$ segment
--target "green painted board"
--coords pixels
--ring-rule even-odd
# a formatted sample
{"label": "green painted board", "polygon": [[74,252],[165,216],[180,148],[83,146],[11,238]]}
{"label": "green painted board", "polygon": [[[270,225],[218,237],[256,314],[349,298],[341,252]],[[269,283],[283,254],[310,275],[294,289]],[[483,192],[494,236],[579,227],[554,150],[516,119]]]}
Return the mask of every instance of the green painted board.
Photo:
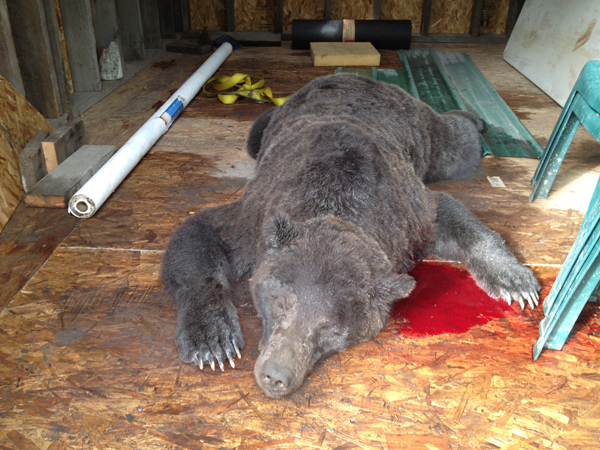
{"label": "green painted board", "polygon": [[489,83],[468,56],[464,53],[436,51],[438,59],[454,88],[463,101],[467,110],[473,112],[486,120],[488,124],[488,129],[482,136],[492,151],[493,156],[515,156],[535,158],[539,158],[543,150],[505,102]]}
{"label": "green painted board", "polygon": [[353,69],[337,68],[335,73],[356,73],[377,80],[397,85],[412,95],[428,104],[440,114],[452,110],[464,110],[473,112],[486,120],[488,124],[488,130],[482,134],[483,155],[539,158],[543,150],[513,112],[488,82],[466,54],[440,51],[414,49],[397,51],[404,69]]}

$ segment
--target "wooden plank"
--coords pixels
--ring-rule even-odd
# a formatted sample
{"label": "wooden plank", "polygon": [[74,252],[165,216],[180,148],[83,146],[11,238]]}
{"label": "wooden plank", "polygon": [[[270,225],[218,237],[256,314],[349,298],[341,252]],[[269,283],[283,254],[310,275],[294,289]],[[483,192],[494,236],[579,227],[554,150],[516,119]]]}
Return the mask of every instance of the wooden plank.
{"label": "wooden plank", "polygon": [[90,5],[92,12],[96,42],[96,54],[97,58],[101,57],[103,51],[108,48],[111,42],[115,41],[120,44],[120,38],[117,12],[115,0],[90,0]]}
{"label": "wooden plank", "polygon": [[21,93],[24,97],[25,93],[20,71],[14,42],[6,4],[6,0],[0,0],[0,74],[5,78]]}
{"label": "wooden plank", "polygon": [[325,20],[332,20],[332,0],[325,0]]}
{"label": "wooden plank", "polygon": [[19,166],[23,188],[26,193],[31,191],[35,184],[43,178],[48,173],[44,155],[42,148],[42,141],[51,133],[45,129],[41,131],[38,131],[25,147],[19,156]]}
{"label": "wooden plank", "polygon": [[26,206],[54,208],[67,208],[70,199],[110,158],[117,150],[117,146],[106,146],[84,145],[76,152],[70,156],[55,169],[38,182],[25,197]]}
{"label": "wooden plank", "polygon": [[117,13],[124,61],[139,60],[145,60],[145,51],[144,36],[141,12],[140,4],[140,0],[116,0]]}
{"label": "wooden plank", "polygon": [[311,56],[314,67],[333,66],[379,66],[381,57],[380,53],[368,42],[311,42],[310,47]]}
{"label": "wooden plank", "polygon": [[140,11],[143,30],[144,44],[145,48],[149,49],[151,48],[155,49],[161,47],[161,37],[159,15],[157,0],[140,0]]}
{"label": "wooden plank", "polygon": [[52,51],[46,26],[46,20],[44,8],[41,0],[25,0],[17,2],[7,1],[7,7],[26,97],[33,105],[37,109],[47,118],[59,118],[62,113]]}
{"label": "wooden plank", "polygon": [[82,118],[76,118],[66,124],[58,129],[42,142],[42,146],[47,169],[48,173],[52,172],[59,165],[86,143],[85,129]]}
{"label": "wooden plank", "polygon": [[277,33],[282,33],[284,28],[284,9],[283,0],[276,0],[275,3],[275,21],[274,32]]}
{"label": "wooden plank", "polygon": [[563,107],[584,65],[590,60],[600,59],[600,2],[590,2],[583,0],[574,0],[570,2],[563,2],[559,0],[530,0],[525,3],[505,49],[504,56],[505,60],[528,78],[537,86]]}
{"label": "wooden plank", "polygon": [[484,0],[473,0],[473,5],[471,13],[471,20],[470,29],[469,33],[473,36],[476,37],[480,35],[480,30],[482,22],[482,17],[484,4]]}
{"label": "wooden plank", "polygon": [[56,76],[57,94],[57,99],[59,111],[62,115],[57,122],[64,123],[68,114],[71,112],[71,106],[69,101],[69,97],[71,92],[69,87],[68,72],[63,51],[63,38],[61,32],[61,22],[59,22],[59,12],[57,11],[56,0],[42,0],[45,12],[47,29],[51,51],[52,51],[54,67]]}
{"label": "wooden plank", "polygon": [[188,0],[172,0],[173,2],[172,6],[173,10],[174,28],[177,33],[184,33],[191,30],[189,4]]}
{"label": "wooden plank", "polygon": [[99,91],[102,85],[99,71],[95,36],[90,0],[59,0],[61,16],[73,85],[75,91]]}
{"label": "wooden plank", "polygon": [[235,4],[234,0],[225,0],[226,23],[226,31],[231,32],[235,31]]}
{"label": "wooden plank", "polygon": [[158,0],[159,15],[160,21],[160,25],[161,35],[162,39],[175,39],[175,30],[174,17],[173,6],[171,0]]}
{"label": "wooden plank", "polygon": [[426,36],[429,34],[429,25],[431,13],[431,6],[432,0],[423,0],[422,14],[420,31],[421,35]]}
{"label": "wooden plank", "polygon": [[509,5],[507,16],[505,33],[508,37],[511,35],[519,15],[522,9],[524,4],[524,0],[510,0]]}
{"label": "wooden plank", "polygon": [[373,9],[373,20],[379,20],[381,17],[381,0],[374,0]]}

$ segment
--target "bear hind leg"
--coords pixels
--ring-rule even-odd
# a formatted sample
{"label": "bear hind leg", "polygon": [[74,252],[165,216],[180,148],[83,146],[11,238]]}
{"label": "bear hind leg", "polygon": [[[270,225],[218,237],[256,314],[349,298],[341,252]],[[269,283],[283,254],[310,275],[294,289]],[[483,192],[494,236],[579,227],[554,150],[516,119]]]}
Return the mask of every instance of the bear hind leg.
{"label": "bear hind leg", "polygon": [[519,302],[522,308],[526,300],[533,309],[538,303],[540,286],[530,269],[522,265],[506,247],[500,236],[488,228],[460,203],[447,194],[441,193],[434,193],[437,197],[437,215],[435,236],[427,249],[428,252],[446,258],[463,262],[476,281],[479,286],[494,298],[502,298],[510,304],[513,300]]}

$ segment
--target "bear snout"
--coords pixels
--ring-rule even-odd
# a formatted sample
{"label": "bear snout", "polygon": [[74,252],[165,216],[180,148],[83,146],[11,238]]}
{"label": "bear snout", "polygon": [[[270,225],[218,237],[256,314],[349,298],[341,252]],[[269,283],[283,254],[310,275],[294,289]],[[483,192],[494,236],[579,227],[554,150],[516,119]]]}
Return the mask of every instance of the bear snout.
{"label": "bear snout", "polygon": [[288,393],[293,379],[292,372],[286,367],[273,360],[269,360],[264,365],[258,376],[259,378],[258,382],[262,389],[266,391],[269,396],[274,397],[279,397]]}
{"label": "bear snout", "polygon": [[277,399],[294,391],[300,387],[310,369],[310,363],[314,352],[311,345],[299,342],[297,336],[291,339],[279,330],[274,332],[256,361],[254,373],[257,383],[269,397]]}

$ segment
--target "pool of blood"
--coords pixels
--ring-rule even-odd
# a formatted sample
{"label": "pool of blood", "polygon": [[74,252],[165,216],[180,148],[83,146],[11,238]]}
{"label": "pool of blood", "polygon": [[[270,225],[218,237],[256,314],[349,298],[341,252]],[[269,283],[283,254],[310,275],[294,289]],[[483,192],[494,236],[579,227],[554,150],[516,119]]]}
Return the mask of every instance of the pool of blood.
{"label": "pool of blood", "polygon": [[460,334],[465,332],[477,325],[483,325],[496,318],[505,317],[505,312],[512,309],[505,301],[493,299],[477,286],[475,281],[467,271],[456,268],[449,264],[425,262],[419,262],[410,274],[418,282],[409,297],[397,301],[392,309],[391,318],[391,331],[408,336],[417,336],[436,335],[448,333]]}

